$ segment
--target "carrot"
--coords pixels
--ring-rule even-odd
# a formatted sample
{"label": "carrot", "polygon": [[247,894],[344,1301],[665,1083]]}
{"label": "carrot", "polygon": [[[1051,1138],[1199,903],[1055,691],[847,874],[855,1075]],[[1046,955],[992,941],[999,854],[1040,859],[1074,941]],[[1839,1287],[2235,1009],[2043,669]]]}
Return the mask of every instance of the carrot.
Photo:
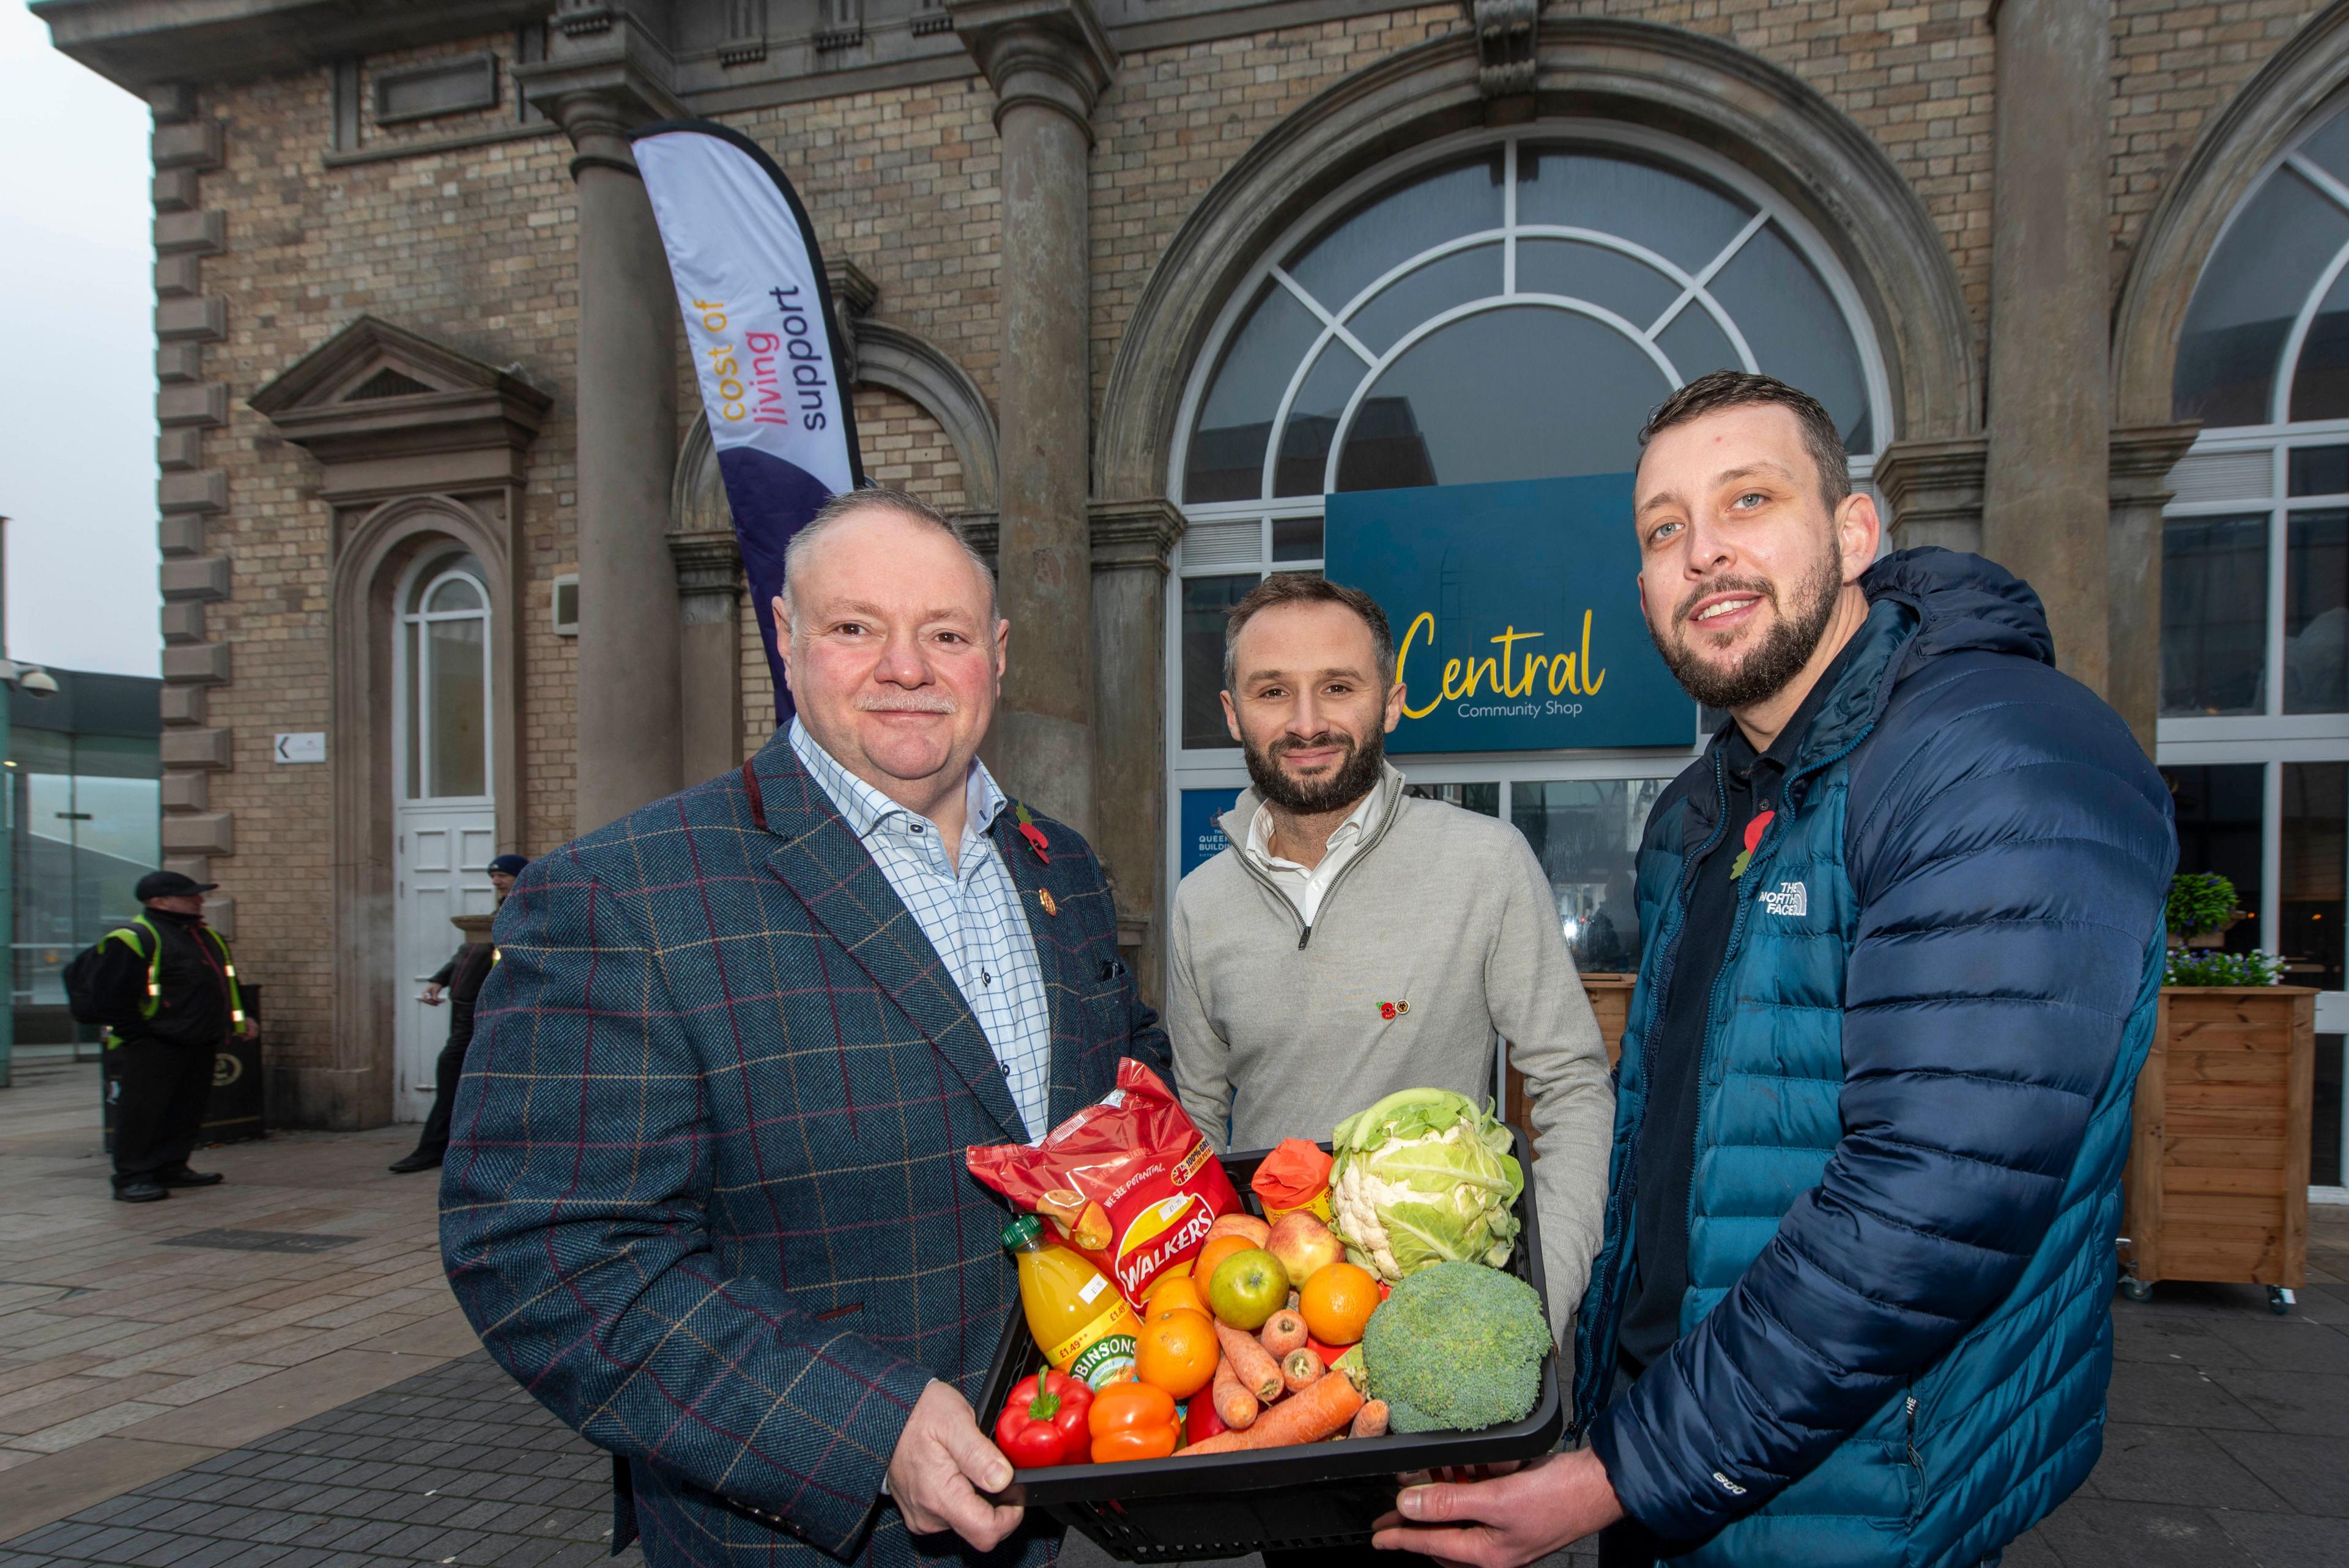
{"label": "carrot", "polygon": [[1228,1430],[1244,1430],[1255,1422],[1260,1408],[1260,1403],[1257,1397],[1240,1385],[1232,1373],[1229,1361],[1218,1363],[1213,1384],[1212,1396],[1216,1415]]}
{"label": "carrot", "polygon": [[1307,1443],[1330,1438],[1345,1430],[1364,1404],[1361,1394],[1344,1376],[1324,1376],[1283,1402],[1265,1411],[1248,1428],[1222,1433],[1181,1451],[1194,1455],[1247,1450]]}
{"label": "carrot", "polygon": [[1385,1401],[1373,1399],[1366,1402],[1354,1416],[1348,1434],[1350,1438],[1369,1438],[1387,1435],[1389,1428],[1389,1407]]}
{"label": "carrot", "polygon": [[1284,1309],[1273,1314],[1259,1332],[1258,1338],[1268,1353],[1277,1358],[1285,1358],[1295,1351],[1305,1347],[1309,1336],[1302,1317],[1295,1312]]}
{"label": "carrot", "polygon": [[1253,1335],[1216,1320],[1214,1328],[1237,1383],[1267,1405],[1279,1397],[1285,1386],[1279,1365]]}
{"label": "carrot", "polygon": [[1280,1364],[1286,1387],[1292,1394],[1320,1379],[1327,1371],[1326,1366],[1316,1353],[1307,1348],[1300,1348],[1290,1353]]}

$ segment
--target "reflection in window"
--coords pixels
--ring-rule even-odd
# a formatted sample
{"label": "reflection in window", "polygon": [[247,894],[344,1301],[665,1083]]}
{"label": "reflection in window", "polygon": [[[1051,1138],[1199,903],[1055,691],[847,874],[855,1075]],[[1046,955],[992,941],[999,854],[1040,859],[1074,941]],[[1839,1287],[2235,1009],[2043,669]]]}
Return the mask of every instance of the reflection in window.
{"label": "reflection in window", "polygon": [[2288,452],[2288,494],[2293,496],[2322,496],[2349,493],[2349,445],[2296,447]]}
{"label": "reflection in window", "polygon": [[2293,512],[2288,523],[2285,589],[2284,712],[2291,713],[2349,711],[2349,510]]}
{"label": "reflection in window", "polygon": [[2199,280],[2179,343],[2173,397],[2175,418],[2201,420],[2209,428],[2269,423],[2281,358],[2296,315],[2333,255],[2349,239],[2349,215],[2289,166],[2272,175],[2230,224]]}
{"label": "reflection in window", "polygon": [[2167,715],[2236,714],[2260,711],[2263,699],[2268,519],[2262,514],[2218,518],[2171,518],[2165,521],[2162,587],[2162,712]]}
{"label": "reflection in window", "polygon": [[1298,284],[1333,310],[1341,308],[1384,273],[1430,247],[1459,236],[1501,227],[1505,219],[1502,152],[1495,148],[1461,162],[1415,176],[1345,217],[1292,254],[1284,265]]}
{"label": "reflection in window", "polygon": [[2287,963],[2284,983],[2341,991],[2344,976],[2344,881],[2349,864],[2349,763],[2282,763],[2281,828],[2281,948]]}
{"label": "reflection in window", "polygon": [[[1522,306],[1470,316],[1442,327],[1402,354],[1376,381],[1342,454],[1337,488],[1345,491],[1623,472],[1637,465],[1637,433],[1649,410],[1671,389],[1652,359],[1622,335],[1591,317],[1555,309]],[[1389,405],[1393,412],[1372,420],[1372,405]]]}
{"label": "reflection in window", "polygon": [[1319,560],[1324,554],[1323,522],[1319,518],[1275,519],[1272,523],[1272,559],[1276,562]]}
{"label": "reflection in window", "polygon": [[[1865,454],[1876,445],[1865,379],[1856,347],[1823,280],[1775,225],[1756,233],[1712,282],[1711,291],[1744,332],[1760,369],[1813,395],[1833,416],[1848,452]],[[1702,368],[1678,367],[1685,379]]]}
{"label": "reflection in window", "polygon": [[1182,692],[1181,697],[1182,744],[1185,749],[1234,747],[1221,706],[1226,612],[1259,582],[1257,573],[1184,579],[1181,620]]}
{"label": "reflection in window", "polygon": [[2259,940],[2259,910],[2261,905],[2261,839],[2264,766],[2259,763],[2205,766],[2166,766],[2160,770],[2171,791],[2179,847],[2178,873],[2216,872],[2233,883],[2242,918],[2225,935],[2221,945],[2229,951],[2247,951],[2268,945]]}
{"label": "reflection in window", "polygon": [[[16,947],[9,984],[16,1004],[63,1009],[62,969],[78,951],[140,912],[134,885],[160,864],[160,767],[155,739],[57,732],[21,727],[12,732],[10,749],[18,765],[10,770],[5,798],[11,812]],[[19,1023],[55,1041],[71,1038],[69,1023],[20,1017]]]}
{"label": "reflection in window", "polygon": [[430,732],[429,747],[432,794],[439,797],[478,796],[487,793],[485,739],[483,730],[485,683],[483,619],[473,618],[428,622],[429,686],[428,696]]}
{"label": "reflection in window", "polygon": [[1441,802],[1494,818],[1499,816],[1499,786],[1497,783],[1453,783],[1449,784],[1408,784],[1403,793],[1410,797]]}
{"label": "reflection in window", "polygon": [[1319,331],[1319,322],[1278,281],[1267,281],[1245,321],[1225,350],[1197,418],[1186,457],[1185,500],[1195,503],[1257,497],[1261,493],[1261,472],[1271,422],[1292,370]]}
{"label": "reflection in window", "polygon": [[1562,928],[1579,967],[1585,973],[1636,972],[1640,959],[1640,928],[1633,895],[1635,854],[1649,815],[1669,780],[1607,780],[1513,783],[1511,790],[1511,820],[1527,838],[1552,887]]}

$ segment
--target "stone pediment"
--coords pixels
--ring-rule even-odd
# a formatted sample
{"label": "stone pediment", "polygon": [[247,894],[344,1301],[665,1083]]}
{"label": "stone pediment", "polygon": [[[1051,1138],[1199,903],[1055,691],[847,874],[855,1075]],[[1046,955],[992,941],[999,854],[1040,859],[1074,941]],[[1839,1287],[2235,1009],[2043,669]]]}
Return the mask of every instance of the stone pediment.
{"label": "stone pediment", "polygon": [[501,369],[372,317],[362,315],[254,393],[249,403],[288,441],[310,452],[326,469],[326,493],[332,496],[398,493],[519,481],[523,458],[554,399],[522,377],[518,366]]}

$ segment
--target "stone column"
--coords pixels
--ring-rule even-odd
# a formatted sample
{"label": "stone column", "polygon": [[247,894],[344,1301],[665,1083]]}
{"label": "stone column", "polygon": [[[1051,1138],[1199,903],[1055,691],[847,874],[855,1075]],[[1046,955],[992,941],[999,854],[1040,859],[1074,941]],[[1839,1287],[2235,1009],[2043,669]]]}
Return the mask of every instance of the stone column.
{"label": "stone column", "polygon": [[680,787],[679,607],[664,537],[677,433],[676,298],[649,202],[622,133],[634,118],[616,94],[568,96],[557,105],[557,118],[578,151],[571,165],[578,192],[578,274],[576,531],[580,581],[577,656],[575,825],[584,834]]}
{"label": "stone column", "polygon": [[680,608],[679,670],[679,718],[683,776],[689,784],[739,767],[744,754],[741,698],[740,571],[739,550],[733,532],[728,529],[670,535],[667,544],[674,562]]}
{"label": "stone column", "polygon": [[1163,858],[1167,780],[1163,703],[1159,699],[1165,670],[1165,579],[1184,520],[1170,501],[1157,497],[1133,501],[1095,501],[1091,508],[1094,684],[1099,699],[1096,780],[1101,798],[1116,807],[1100,814],[1091,838],[1113,883],[1120,922],[1119,945],[1136,969],[1144,996],[1155,1002],[1161,996],[1164,942],[1152,940],[1164,872]]}
{"label": "stone column", "polygon": [[2107,698],[2128,723],[2148,755],[2154,754],[2161,680],[2162,514],[2172,494],[2167,477],[2199,433],[2199,422],[2112,430],[2110,433],[2109,487],[2110,672]]}
{"label": "stone column", "polygon": [[1994,10],[1996,90],[1988,422],[1990,443],[1982,536],[1985,554],[2032,583],[2046,607],[2060,666],[2101,694],[2110,686],[2107,464],[2109,5],[2106,0],[2006,0]]}
{"label": "stone column", "polygon": [[1088,253],[1090,115],[1116,63],[1088,0],[970,0],[951,5],[954,26],[997,92],[996,122],[1001,143],[1001,352],[996,389],[1000,431],[999,596],[1011,632],[1009,664],[990,747],[1010,791],[1090,836],[1094,825],[1093,613],[1088,524],[1091,321]]}

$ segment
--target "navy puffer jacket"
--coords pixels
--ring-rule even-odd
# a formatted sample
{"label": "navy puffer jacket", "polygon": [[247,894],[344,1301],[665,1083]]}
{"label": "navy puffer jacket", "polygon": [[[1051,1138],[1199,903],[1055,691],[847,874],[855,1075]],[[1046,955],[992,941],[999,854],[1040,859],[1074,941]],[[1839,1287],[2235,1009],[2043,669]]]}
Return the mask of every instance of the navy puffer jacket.
{"label": "navy puffer jacket", "polygon": [[1706,1022],[1690,1212],[1689,1280],[1680,1343],[1612,1406],[1616,1331],[1629,1275],[1646,1072],[1641,1045],[1671,979],[1693,854],[1719,836],[1724,806],[1718,742],[1664,794],[1650,820],[1638,870],[1644,957],[1625,1033],[1607,1235],[1580,1316],[1577,1413],[1630,1514],[1670,1539],[1703,1542],[1692,1562],[1756,1565],[1974,1564],[2044,1515],[2085,1478],[2097,1456],[2111,1355],[2110,1292],[2131,1088],[2154,1023],[2174,832],[2164,783],[2116,712],[2053,666],[2052,642],[2035,595],[2002,568],[1972,556],[1919,549],[1886,557],[1863,579],[1871,607],[1852,657],[1818,713],[1750,867]]}

